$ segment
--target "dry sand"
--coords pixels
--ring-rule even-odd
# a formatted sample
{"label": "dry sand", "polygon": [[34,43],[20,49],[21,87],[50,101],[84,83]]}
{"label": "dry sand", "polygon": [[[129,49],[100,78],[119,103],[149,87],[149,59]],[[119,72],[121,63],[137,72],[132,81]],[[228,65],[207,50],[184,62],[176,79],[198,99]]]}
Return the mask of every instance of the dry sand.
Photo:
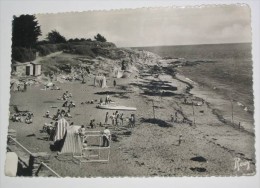
{"label": "dry sand", "polygon": [[[193,109],[192,105],[183,104],[184,97],[200,102],[201,100],[187,92],[187,84],[179,80],[174,79],[167,75],[163,75],[155,79],[152,75],[145,75],[140,72],[140,78],[136,79],[116,79],[118,84],[116,88],[112,87],[114,78],[108,78],[108,88],[98,88],[93,86],[93,78],[88,77],[86,85],[76,82],[55,83],[63,89],[59,91],[41,91],[42,85],[29,87],[27,92],[11,92],[10,109],[12,109],[12,105],[18,105],[18,108],[27,109],[34,112],[34,116],[33,123],[29,125],[10,121],[9,128],[17,130],[17,140],[32,152],[44,151],[52,154],[49,166],[62,176],[77,177],[95,177],[100,176],[104,177],[113,176],[224,176],[249,175],[255,173],[255,159],[254,136],[246,131],[239,130],[220,121],[218,117],[212,113],[211,107],[206,103],[201,106],[194,106],[195,115],[193,115]],[[60,161],[56,157],[58,152],[52,152],[49,148],[50,141],[44,139],[46,135],[40,132],[43,124],[52,121],[43,117],[46,111],[50,109],[50,114],[56,113],[57,109],[50,106],[56,106],[60,109],[63,102],[56,99],[67,90],[73,94],[73,100],[76,104],[76,108],[73,108],[71,114],[74,117],[68,120],[78,125],[88,125],[91,119],[95,118],[97,122],[104,122],[106,110],[96,109],[96,104],[86,104],[82,105],[79,103],[91,100],[98,100],[102,97],[105,98],[107,91],[110,91],[111,98],[116,101],[116,104],[137,107],[136,115],[137,121],[136,127],[131,129],[126,127],[126,131],[131,131],[131,135],[124,135],[123,131],[119,131],[112,129],[112,133],[117,134],[119,138],[119,142],[112,142],[110,159],[109,163],[84,163],[79,165],[72,161],[70,156],[59,157]],[[171,91],[162,97],[154,92],[143,92],[151,89],[151,85],[157,82],[164,83],[160,86],[178,86],[178,91]],[[177,109],[189,119],[196,122],[194,126],[184,123],[176,123],[170,122],[170,115],[175,113]],[[249,161],[251,166],[249,170],[242,166],[240,170],[234,169],[236,156],[243,161]],[[153,119],[152,100],[154,101],[156,122]],[[178,140],[181,133],[184,141],[178,146]],[[129,117],[132,112],[124,112],[125,117]],[[103,127],[98,127],[93,130],[103,130]],[[195,156],[204,158],[196,158],[192,160]]]}

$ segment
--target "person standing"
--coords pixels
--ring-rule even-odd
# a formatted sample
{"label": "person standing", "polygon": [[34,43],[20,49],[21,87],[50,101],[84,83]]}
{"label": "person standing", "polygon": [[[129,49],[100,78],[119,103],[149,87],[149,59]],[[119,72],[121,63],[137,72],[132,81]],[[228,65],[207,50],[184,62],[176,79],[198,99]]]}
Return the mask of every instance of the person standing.
{"label": "person standing", "polygon": [[110,113],[106,112],[105,121],[105,125],[109,124],[108,123],[108,120],[109,114]]}
{"label": "person standing", "polygon": [[130,115],[132,116],[132,126],[135,127],[135,115],[134,114]]}
{"label": "person standing", "polygon": [[115,116],[115,122],[117,128],[119,125],[119,115],[118,111],[116,111]]}
{"label": "person standing", "polygon": [[124,114],[122,112],[120,116],[121,124],[123,127],[123,116]]}
{"label": "person standing", "polygon": [[114,126],[115,116],[114,112],[111,117],[112,126]]}
{"label": "person standing", "polygon": [[28,91],[27,90],[27,82],[24,82],[24,92]]}
{"label": "person standing", "polygon": [[105,129],[102,134],[103,142],[102,146],[105,147],[109,147],[110,145],[111,134],[109,129],[107,128],[109,127],[105,127]]}
{"label": "person standing", "polygon": [[113,83],[114,87],[116,87],[116,80],[114,80]]}

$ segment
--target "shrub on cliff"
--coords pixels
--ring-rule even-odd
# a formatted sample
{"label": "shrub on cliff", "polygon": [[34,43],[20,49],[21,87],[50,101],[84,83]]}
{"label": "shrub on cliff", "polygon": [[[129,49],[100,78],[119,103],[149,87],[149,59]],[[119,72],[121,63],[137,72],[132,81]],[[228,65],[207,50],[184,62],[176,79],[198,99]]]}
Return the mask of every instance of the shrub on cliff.
{"label": "shrub on cliff", "polygon": [[59,43],[61,44],[47,44],[39,45],[36,47],[39,52],[40,57],[41,56],[45,56],[51,53],[58,52],[56,51],[61,51],[69,49],[69,48],[68,44],[64,43]]}
{"label": "shrub on cliff", "polygon": [[24,62],[33,61],[36,57],[36,50],[34,49],[29,49],[21,47],[13,47],[12,50],[12,59],[19,62]]}
{"label": "shrub on cliff", "polygon": [[98,33],[95,37],[94,35],[94,39],[97,41],[102,42],[106,42],[107,41],[105,37]]}
{"label": "shrub on cliff", "polygon": [[93,54],[92,48],[86,45],[75,45],[70,47],[73,49],[73,53],[81,55],[85,55],[90,57],[94,57],[96,56],[94,52]]}

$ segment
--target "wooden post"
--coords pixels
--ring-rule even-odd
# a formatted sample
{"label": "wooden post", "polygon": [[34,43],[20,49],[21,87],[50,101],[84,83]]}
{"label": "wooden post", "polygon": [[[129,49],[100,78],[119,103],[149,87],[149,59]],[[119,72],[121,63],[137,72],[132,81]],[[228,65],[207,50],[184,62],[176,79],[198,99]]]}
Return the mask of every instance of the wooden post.
{"label": "wooden post", "polygon": [[194,104],[192,99],[192,103],[193,113],[193,124],[195,125],[196,124],[195,119],[195,117]]}
{"label": "wooden post", "polygon": [[154,100],[152,100],[153,108],[153,115],[155,120],[155,111],[154,106],[155,108],[154,104]]}
{"label": "wooden post", "polygon": [[231,116],[231,120],[232,126],[234,124],[233,115],[233,103],[231,98],[231,108],[232,112]]}

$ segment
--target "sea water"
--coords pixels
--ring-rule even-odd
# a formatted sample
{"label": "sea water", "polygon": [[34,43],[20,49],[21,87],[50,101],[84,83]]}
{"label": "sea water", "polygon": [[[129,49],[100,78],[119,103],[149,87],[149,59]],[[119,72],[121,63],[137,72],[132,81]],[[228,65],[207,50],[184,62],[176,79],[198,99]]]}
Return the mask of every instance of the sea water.
{"label": "sea water", "polygon": [[[237,44],[217,44],[195,45],[173,46],[147,47],[143,47],[142,49],[155,53],[165,58],[183,58],[187,61],[192,62],[201,62],[192,66],[185,66],[178,68],[178,72],[184,75],[197,83],[206,90],[209,90],[227,101],[233,101],[235,110],[236,112],[236,108],[242,108],[244,112],[242,121],[247,122],[247,124],[253,124],[254,101],[253,98],[253,82],[252,77],[253,73],[252,68],[252,64],[251,43],[241,43]],[[237,112],[237,116],[241,116],[241,112]],[[222,109],[227,109],[224,105]],[[230,105],[230,103],[225,105]]]}

